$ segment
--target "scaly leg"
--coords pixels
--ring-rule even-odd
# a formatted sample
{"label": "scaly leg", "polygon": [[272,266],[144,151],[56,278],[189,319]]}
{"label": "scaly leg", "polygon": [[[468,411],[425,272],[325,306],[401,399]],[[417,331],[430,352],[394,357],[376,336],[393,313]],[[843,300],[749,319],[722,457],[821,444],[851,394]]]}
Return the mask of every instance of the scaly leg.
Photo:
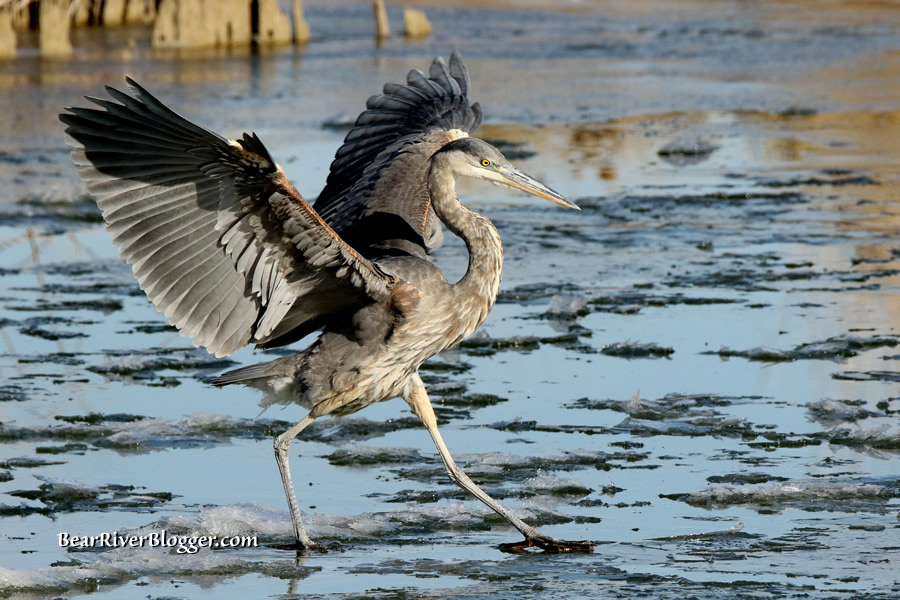
{"label": "scaly leg", "polygon": [[308,415],[296,425],[275,438],[274,445],[275,456],[282,479],[290,513],[294,532],[298,547],[305,550],[327,551],[325,548],[313,542],[309,537],[302,524],[301,515],[292,481],[289,463],[289,450],[291,441],[304,429],[313,422],[314,418]]}
{"label": "scaly leg", "polygon": [[534,528],[528,525],[499,504],[475,484],[456,464],[443,441],[438,429],[435,415],[424,385],[419,375],[415,374],[411,378],[404,398],[414,412],[422,421],[432,438],[439,452],[450,478],[459,486],[470,493],[502,517],[525,536],[525,541],[512,544],[501,544],[500,550],[512,552],[521,552],[530,547],[537,547],[543,550],[556,553],[569,552],[592,552],[593,544],[588,541],[570,542],[542,535]]}

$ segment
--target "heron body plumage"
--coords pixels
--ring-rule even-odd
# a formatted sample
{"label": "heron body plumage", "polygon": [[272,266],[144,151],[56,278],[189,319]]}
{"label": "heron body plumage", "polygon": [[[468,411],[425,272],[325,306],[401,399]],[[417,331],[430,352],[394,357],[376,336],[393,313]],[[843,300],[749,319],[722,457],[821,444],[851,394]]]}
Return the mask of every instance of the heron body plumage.
{"label": "heron body plumage", "polygon": [[[426,189],[431,199],[430,205],[439,219],[466,243],[469,259],[466,273],[457,284],[449,284],[440,270],[428,260],[417,256],[386,256],[373,260],[374,264],[394,281],[389,298],[363,306],[347,318],[326,325],[320,338],[305,351],[295,356],[271,361],[272,376],[264,368],[227,375],[213,381],[219,385],[257,380],[250,384],[272,396],[263,399],[263,405],[291,402],[308,408],[313,416],[351,414],[371,404],[403,395],[408,380],[427,359],[465,339],[483,323],[493,306],[499,289],[502,269],[502,245],[498,232],[489,219],[463,206],[455,194],[455,174],[447,153],[437,152],[422,158],[427,167]],[[293,373],[293,395],[289,397],[280,385],[273,385],[261,380],[270,377],[282,381],[286,373]]]}
{"label": "heron body plumage", "polygon": [[[227,372],[211,381],[217,386],[239,383],[264,391],[264,403],[298,404],[309,410],[307,417],[275,439],[275,452],[298,546],[306,550],[318,548],[305,532],[291,477],[288,448],[292,439],[319,416],[352,414],[374,403],[402,396],[429,431],[452,480],[500,514],[527,538],[509,549],[537,546],[550,551],[590,551],[589,542],[565,542],[544,536],[492,500],[456,466],[438,431],[436,419],[418,371],[423,362],[473,333],[486,319],[495,302],[501,279],[503,255],[499,233],[487,218],[463,206],[456,195],[456,178],[466,176],[496,182],[577,209],[560,195],[513,167],[494,146],[468,135],[481,122],[481,107],[468,101],[469,78],[462,60],[455,51],[448,62],[436,58],[427,75],[414,69],[403,84],[386,84],[383,94],[372,97],[335,156],[327,182],[314,207],[304,200],[255,134],[230,141],[179,116],[130,79],[131,95],[107,87],[114,101],[88,98],[101,109],[71,108],[61,115],[80,175],[99,204],[114,241],[152,302],[180,332],[219,357],[252,343],[264,348],[292,343],[317,330],[318,338],[302,352]],[[440,243],[441,223],[465,242],[469,255],[467,272],[457,283],[450,283],[427,256]]]}

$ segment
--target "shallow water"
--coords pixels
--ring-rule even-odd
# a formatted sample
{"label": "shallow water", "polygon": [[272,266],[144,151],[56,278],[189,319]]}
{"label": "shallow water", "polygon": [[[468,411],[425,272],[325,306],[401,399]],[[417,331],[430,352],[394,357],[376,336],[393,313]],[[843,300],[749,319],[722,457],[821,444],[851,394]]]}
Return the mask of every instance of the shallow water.
{"label": "shallow water", "polygon": [[[437,33],[424,42],[391,41],[373,48],[366,6],[305,4],[316,37],[307,49],[248,54],[160,55],[145,49],[147,34],[132,30],[78,31],[72,61],[42,61],[26,54],[0,69],[2,218],[0,231],[0,597],[231,598],[259,597],[398,598],[418,597],[891,598],[900,594],[900,369],[900,203],[899,17],[887,7],[846,3],[664,3],[639,13],[627,3],[567,4],[557,13],[539,12],[526,2],[488,11],[470,7],[428,9]],[[215,360],[170,329],[140,292],[70,166],[55,113],[130,73],[181,112],[227,136],[254,129],[308,198],[320,189],[345,123],[381,85],[455,47],[463,53],[488,120],[479,135],[498,142],[522,167],[578,202],[582,212],[566,211],[483,184],[461,184],[464,201],[493,219],[505,241],[506,263],[500,301],[481,332],[422,368],[449,448],[475,481],[548,534],[598,542],[591,556],[504,555],[495,546],[517,539],[504,523],[449,483],[427,435],[401,400],[388,401],[348,418],[317,421],[292,447],[295,481],[312,537],[335,548],[327,554],[298,558],[276,546],[290,540],[289,523],[270,440],[304,415],[299,407],[260,413],[252,391],[210,388],[204,381],[232,366],[261,360],[249,350]],[[180,554],[174,548],[65,551],[57,535],[150,534],[164,530],[173,535],[256,536],[259,546]],[[437,262],[453,277],[464,271],[465,248],[449,236]]]}

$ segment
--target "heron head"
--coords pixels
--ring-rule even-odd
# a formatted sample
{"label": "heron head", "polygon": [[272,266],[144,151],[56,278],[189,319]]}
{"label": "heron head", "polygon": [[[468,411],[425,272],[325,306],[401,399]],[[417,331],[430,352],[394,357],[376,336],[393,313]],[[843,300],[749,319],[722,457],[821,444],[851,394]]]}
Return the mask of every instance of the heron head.
{"label": "heron head", "polygon": [[567,200],[561,195],[512,165],[496,147],[478,138],[465,137],[450,142],[442,147],[435,155],[443,154],[450,168],[455,174],[484,180],[531,194],[563,206],[580,210],[578,206]]}

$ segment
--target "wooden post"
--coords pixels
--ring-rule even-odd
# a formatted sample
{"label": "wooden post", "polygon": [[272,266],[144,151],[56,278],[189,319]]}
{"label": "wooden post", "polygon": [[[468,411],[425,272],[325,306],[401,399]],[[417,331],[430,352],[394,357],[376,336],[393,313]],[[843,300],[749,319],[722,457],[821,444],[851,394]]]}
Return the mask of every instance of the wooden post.
{"label": "wooden post", "polygon": [[428,37],[432,31],[431,25],[423,11],[407,8],[404,11],[404,17],[405,35],[411,38]]}
{"label": "wooden post", "polygon": [[152,36],[152,44],[154,48],[184,48],[227,47],[249,45],[252,39],[250,2],[233,0],[163,0],[159,7]]}
{"label": "wooden post", "polygon": [[41,0],[39,4],[39,45],[42,56],[65,56],[71,54],[72,49],[69,37],[70,27],[70,21],[68,12],[69,0]]}
{"label": "wooden post", "polygon": [[16,54],[16,34],[13,25],[13,9],[11,3],[0,6],[0,59],[14,57]]}
{"label": "wooden post", "polygon": [[156,6],[154,0],[127,0],[124,16],[124,24],[152,24],[155,18]]}
{"label": "wooden post", "polygon": [[289,17],[283,13],[281,11],[277,0],[258,0],[259,14],[259,29],[257,42],[261,44],[286,44],[292,41],[291,21]]}
{"label": "wooden post", "polygon": [[126,8],[126,0],[105,0],[102,11],[102,22],[103,26],[118,26],[124,23]]}
{"label": "wooden post", "polygon": [[373,7],[376,27],[376,38],[383,39],[390,37],[390,28],[384,0],[375,0]]}
{"label": "wooden post", "polygon": [[294,32],[294,44],[301,45],[309,43],[311,35],[310,28],[304,16],[302,0],[292,0],[292,5]]}

